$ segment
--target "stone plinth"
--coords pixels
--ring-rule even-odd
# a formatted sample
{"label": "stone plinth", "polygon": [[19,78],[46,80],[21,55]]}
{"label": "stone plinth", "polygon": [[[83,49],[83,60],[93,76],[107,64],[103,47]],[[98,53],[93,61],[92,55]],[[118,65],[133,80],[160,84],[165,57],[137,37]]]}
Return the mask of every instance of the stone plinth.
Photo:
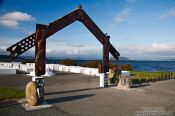
{"label": "stone plinth", "polygon": [[37,92],[37,83],[33,81],[32,81],[28,83],[26,87],[26,94],[25,92],[26,98],[26,102],[30,104],[31,106],[35,106],[38,105],[38,100],[39,98]]}
{"label": "stone plinth", "polygon": [[130,82],[132,82],[131,79],[130,75],[128,71],[121,72],[124,74],[121,74],[120,78],[119,76],[119,82],[117,88],[120,89],[126,90],[130,88],[132,83]]}

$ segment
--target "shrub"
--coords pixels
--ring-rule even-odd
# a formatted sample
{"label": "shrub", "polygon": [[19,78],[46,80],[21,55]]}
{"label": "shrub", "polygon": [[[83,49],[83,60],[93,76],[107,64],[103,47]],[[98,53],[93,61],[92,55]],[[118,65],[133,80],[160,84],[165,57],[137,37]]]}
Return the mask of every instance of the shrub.
{"label": "shrub", "polygon": [[[84,67],[97,68],[98,68],[98,64],[102,64],[101,63],[100,61],[91,61],[83,63],[79,66]],[[111,64],[110,62],[109,67],[109,68],[114,70],[118,68],[118,66],[114,64]]]}
{"label": "shrub", "polygon": [[109,67],[110,69],[114,70],[118,69],[118,66],[114,64],[111,64],[110,62]]}
{"label": "shrub", "polygon": [[76,66],[77,65],[76,62],[70,59],[63,59],[60,61],[60,65],[61,64],[68,66]]}
{"label": "shrub", "polygon": [[123,64],[125,65],[121,65],[121,70],[128,70],[126,71],[132,70],[132,66],[129,64]]}
{"label": "shrub", "polygon": [[80,66],[83,67],[98,68],[98,64],[102,63],[99,61],[89,61],[91,62],[86,62],[81,64]]}
{"label": "shrub", "polygon": [[26,59],[21,62],[23,64],[29,63],[33,63],[35,61],[31,59]]}

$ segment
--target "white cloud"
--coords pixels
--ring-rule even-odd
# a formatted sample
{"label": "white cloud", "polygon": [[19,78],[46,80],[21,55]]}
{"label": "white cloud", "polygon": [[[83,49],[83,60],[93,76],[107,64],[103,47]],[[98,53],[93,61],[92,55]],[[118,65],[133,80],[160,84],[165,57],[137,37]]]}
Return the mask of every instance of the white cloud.
{"label": "white cloud", "polygon": [[95,45],[96,46],[90,45],[86,45],[78,43],[71,42],[73,43],[62,41],[56,41],[58,42],[52,41],[47,41],[47,46],[46,48],[47,56],[58,57],[80,57],[87,58],[85,57],[94,58],[99,58],[102,53],[102,49],[100,45],[99,46],[99,47]]}
{"label": "white cloud", "polygon": [[131,10],[132,9],[127,8],[119,12],[113,17],[113,21],[112,22],[109,26],[109,29],[113,28],[127,20],[129,14]]}
{"label": "white cloud", "polygon": [[4,49],[0,48],[0,55],[9,55],[9,53]]}
{"label": "white cloud", "polygon": [[18,22],[13,20],[1,20],[0,18],[0,25],[1,25],[9,27],[16,27],[18,24]]}
{"label": "white cloud", "polygon": [[129,8],[125,9],[117,14],[114,18],[115,19],[113,19],[116,24],[119,24],[125,21],[128,16],[131,9],[127,9]]}
{"label": "white cloud", "polygon": [[0,36],[0,48],[5,49],[8,47],[9,47],[13,44],[17,42],[16,39],[18,38],[14,38],[4,37]]}
{"label": "white cloud", "polygon": [[133,3],[137,1],[135,0],[125,0],[128,2],[132,2]]}
{"label": "white cloud", "polygon": [[126,2],[130,3],[134,3],[142,1],[143,0],[126,0]]}
{"label": "white cloud", "polygon": [[139,45],[131,45],[118,47],[120,48],[118,49],[121,54],[121,56],[126,56],[133,59],[149,59],[153,60],[151,59],[158,60],[174,58],[175,60],[175,43],[154,43],[150,45],[149,44]]}
{"label": "white cloud", "polygon": [[102,50],[97,48],[87,49],[80,49],[76,48],[72,49],[63,49],[59,48],[61,49],[57,48],[59,49],[45,50],[47,51],[46,55],[47,53],[47,56],[54,57],[72,57],[77,58],[75,57],[88,58],[100,58],[100,57],[102,54]]}
{"label": "white cloud", "polygon": [[168,9],[167,9],[165,13],[159,16],[158,19],[165,19],[173,17],[175,17],[175,8],[170,8]]}
{"label": "white cloud", "polygon": [[[151,44],[133,45],[121,46],[117,48],[116,49],[120,52],[121,56],[125,56],[131,59],[142,60],[158,60],[175,59],[175,43],[155,43]],[[102,48],[100,47],[92,47],[92,46],[90,47],[79,48],[73,47],[60,47],[56,49],[51,49],[47,50],[47,56],[62,57],[73,57],[90,58],[102,58]]]}
{"label": "white cloud", "polygon": [[11,12],[1,15],[0,18],[0,25],[8,27],[17,27],[18,26],[20,21],[30,21],[35,19],[30,15],[29,14],[17,11],[13,11],[15,12]]}
{"label": "white cloud", "polygon": [[64,42],[65,41],[61,41],[57,42],[57,45],[63,46],[74,47],[84,47],[84,45],[76,43]]}

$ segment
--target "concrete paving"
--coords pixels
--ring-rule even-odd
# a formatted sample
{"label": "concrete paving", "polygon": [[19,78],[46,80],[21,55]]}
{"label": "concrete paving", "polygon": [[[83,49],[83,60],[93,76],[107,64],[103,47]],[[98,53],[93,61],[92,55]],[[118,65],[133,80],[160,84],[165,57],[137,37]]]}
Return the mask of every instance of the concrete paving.
{"label": "concrete paving", "polygon": [[[27,111],[19,104],[15,102],[8,104],[0,104],[0,116],[15,116],[13,115],[19,116],[23,115],[25,116],[36,115],[43,116],[47,115],[54,116],[111,116],[133,116],[140,115],[145,113],[149,113],[153,115],[153,113],[159,113],[160,116],[167,115],[171,116],[175,115],[175,79],[158,82],[153,83],[149,86],[133,88],[130,90],[120,90],[115,87],[107,88],[99,88],[99,78],[94,76],[88,76],[80,74],[76,74],[59,72],[58,74],[52,77],[45,78],[45,92],[46,94],[45,99],[48,103],[53,105],[53,107],[32,111]],[[32,79],[30,77],[22,74],[18,75],[0,75],[0,86],[5,86],[16,87],[24,90],[26,83]]]}

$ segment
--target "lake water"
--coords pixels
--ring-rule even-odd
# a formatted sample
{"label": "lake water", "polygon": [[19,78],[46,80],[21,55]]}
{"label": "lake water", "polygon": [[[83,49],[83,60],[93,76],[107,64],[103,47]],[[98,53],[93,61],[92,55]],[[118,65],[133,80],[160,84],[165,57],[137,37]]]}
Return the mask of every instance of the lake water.
{"label": "lake water", "polygon": [[175,61],[120,61],[116,63],[120,65],[125,64],[131,64],[133,69],[135,70],[146,71],[156,72],[159,71],[167,71],[172,72],[170,71],[175,71]]}
{"label": "lake water", "polygon": [[[113,63],[114,63],[118,65],[127,64],[131,64],[133,69],[135,70],[144,71],[149,71],[153,72],[160,71],[167,71],[171,72],[171,71],[175,72],[175,61],[119,61],[115,62],[110,62]],[[60,60],[54,60],[56,59],[52,60],[54,59],[50,60],[47,60],[47,63],[51,63],[54,62],[55,64],[60,62]],[[90,61],[88,60],[75,60],[77,64],[80,64],[86,62]]]}

